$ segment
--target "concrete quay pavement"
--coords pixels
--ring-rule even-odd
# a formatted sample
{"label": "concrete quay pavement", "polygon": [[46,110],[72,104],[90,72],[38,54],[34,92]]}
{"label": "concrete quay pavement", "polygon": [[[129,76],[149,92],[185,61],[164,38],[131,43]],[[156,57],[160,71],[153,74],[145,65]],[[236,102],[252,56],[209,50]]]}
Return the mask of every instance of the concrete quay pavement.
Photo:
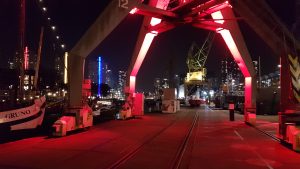
{"label": "concrete quay pavement", "polygon": [[[177,159],[178,150],[181,146],[185,139],[192,123],[197,115],[197,121],[195,121],[195,127],[188,142],[186,149],[181,158],[181,163],[175,168],[206,169],[300,169],[300,154],[295,152],[254,128],[245,124],[242,115],[235,114],[235,121],[229,121],[229,115],[228,111],[218,110],[212,110],[206,107],[196,109],[184,108],[179,113],[172,114],[149,113],[140,118],[122,121],[118,120],[109,121],[98,124],[86,131],[83,131],[60,138],[50,138],[43,136],[37,136],[11,142],[0,144],[0,169],[84,169],[120,168],[129,169],[155,169],[174,168],[174,163]],[[267,119],[262,120],[258,120],[258,128],[260,124],[266,125],[271,123]]]}

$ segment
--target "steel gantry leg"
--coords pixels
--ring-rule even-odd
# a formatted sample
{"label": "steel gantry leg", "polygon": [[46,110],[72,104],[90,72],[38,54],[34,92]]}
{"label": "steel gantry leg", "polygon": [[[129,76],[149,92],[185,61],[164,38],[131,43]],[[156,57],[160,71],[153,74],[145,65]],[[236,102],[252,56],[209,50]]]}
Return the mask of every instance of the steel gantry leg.
{"label": "steel gantry leg", "polygon": [[134,7],[142,3],[142,0],[112,0],[106,8],[100,15],[75,46],[70,52],[68,59],[69,67],[68,71],[69,91],[69,103],[67,113],[54,123],[55,132],[53,134],[57,136],[62,136],[66,135],[67,131],[74,130],[87,127],[92,126],[93,122],[92,110],[87,104],[86,100],[84,100],[83,95],[84,90],[89,87],[83,87],[84,67],[85,58],[110,34],[129,13]]}
{"label": "steel gantry leg", "polygon": [[235,61],[238,65],[245,78],[245,108],[244,113],[245,117],[245,121],[251,123],[255,123],[256,113],[256,75],[252,60],[249,53],[238,25],[235,19],[235,15],[230,7],[227,7],[211,14],[215,22],[222,24],[226,27],[226,29],[220,28],[217,30],[221,35],[230,51]]}
{"label": "steel gantry leg", "polygon": [[[158,33],[157,31],[153,30],[151,30],[151,27],[153,27],[161,23],[161,19],[153,17],[147,16],[145,16],[140,30],[133,54],[127,73],[126,90],[125,88],[126,98],[126,105],[131,107],[132,115],[139,115],[143,113],[137,111],[144,111],[142,110],[136,110],[135,107],[144,107],[136,104],[143,104],[143,101],[138,103],[134,101],[135,95],[136,76],[149,49],[154,38]],[[150,6],[162,9],[166,9],[169,3],[169,0],[150,0],[149,2],[149,6]]]}
{"label": "steel gantry leg", "polygon": [[71,51],[68,58],[68,62],[70,63],[68,74],[69,74],[69,107],[82,107],[82,88],[84,65],[84,61],[87,56],[110,34],[129,13],[135,6],[142,3],[142,0],[127,0],[129,1],[112,0],[108,6],[105,9],[99,16],[89,29],[87,30],[83,36]]}

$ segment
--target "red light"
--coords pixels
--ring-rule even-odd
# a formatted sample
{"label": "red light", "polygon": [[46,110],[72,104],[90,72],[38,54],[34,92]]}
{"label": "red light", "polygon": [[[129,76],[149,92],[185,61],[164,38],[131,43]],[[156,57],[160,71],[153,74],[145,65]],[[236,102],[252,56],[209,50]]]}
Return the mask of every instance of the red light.
{"label": "red light", "polygon": [[152,31],[150,32],[156,36],[158,33],[158,31]]}
{"label": "red light", "polygon": [[[158,33],[157,31],[151,31],[151,32],[146,34],[140,50],[138,54],[137,58],[135,62],[131,73],[130,74],[130,93],[134,93],[135,91],[135,78],[147,53],[150,46],[154,38]],[[151,6],[162,9],[166,9],[169,3],[169,0],[157,0],[156,2],[154,1],[150,1],[150,3],[156,3],[151,5]],[[150,23],[151,26],[154,26],[160,23],[161,23],[161,19],[153,17],[152,16]],[[136,8],[135,8],[131,10],[130,13],[134,13],[136,12]]]}
{"label": "red light", "polygon": [[154,26],[160,23],[161,23],[161,19],[153,17],[152,18],[150,24],[152,26]]}
{"label": "red light", "polygon": [[[220,33],[230,51],[234,58],[236,62],[237,62],[240,69],[245,77],[250,77],[250,74],[241,55],[231,34],[229,30],[220,28],[215,29]],[[212,18],[216,20],[214,21],[217,23],[223,24],[224,22],[222,13],[219,11],[218,11],[211,14]]]}
{"label": "red light", "polygon": [[247,107],[251,107],[252,101],[252,78],[250,77],[245,77],[245,106]]}
{"label": "red light", "polygon": [[155,36],[155,34],[149,33],[147,33],[145,37],[137,58],[132,71],[130,75],[132,76],[136,76],[140,67],[151,44]]}
{"label": "red light", "polygon": [[29,54],[28,48],[26,45],[24,52],[24,69],[27,70],[28,70],[28,65],[29,61],[28,54],[29,56],[28,52]]}
{"label": "red light", "polygon": [[222,24],[224,23],[224,22],[223,18],[224,20],[222,13],[219,11],[212,13],[211,15],[214,20],[215,18],[215,21],[214,22]]}
{"label": "red light", "polygon": [[235,43],[235,42],[232,37],[229,30],[224,29],[220,31],[219,31],[223,38],[230,51],[234,58],[237,63],[239,63],[238,65],[240,69],[245,77],[250,77],[250,74],[240,53]]}
{"label": "red light", "polygon": [[[252,107],[252,82],[252,78],[241,55],[235,42],[229,30],[220,28],[217,28],[217,30],[221,35],[230,51],[238,65],[243,74],[245,78],[245,107]],[[211,14],[215,22],[222,24],[224,23],[223,16],[220,10],[216,12]]]}
{"label": "red light", "polygon": [[135,84],[136,80],[136,77],[134,76],[130,76],[130,88],[129,86],[130,90],[129,88],[130,92],[130,93],[134,93],[135,91],[135,86],[136,82]]}
{"label": "red light", "polygon": [[162,9],[166,9],[168,5],[170,0],[157,0],[155,7],[158,8]]}
{"label": "red light", "polygon": [[129,13],[131,14],[135,14],[138,10],[137,8],[133,8]]}

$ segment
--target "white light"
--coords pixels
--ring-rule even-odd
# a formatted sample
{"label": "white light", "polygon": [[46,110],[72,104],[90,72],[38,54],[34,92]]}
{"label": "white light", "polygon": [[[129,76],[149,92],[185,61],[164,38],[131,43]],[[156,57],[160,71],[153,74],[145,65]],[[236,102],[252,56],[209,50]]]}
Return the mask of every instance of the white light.
{"label": "white light", "polygon": [[49,17],[46,19],[49,21],[52,19]]}
{"label": "white light", "polygon": [[56,39],[59,39],[61,37],[57,36],[56,35]]}
{"label": "white light", "polygon": [[30,95],[30,99],[33,99],[32,95],[31,97]]}
{"label": "white light", "polygon": [[39,0],[39,2],[43,2],[43,0]]}
{"label": "white light", "polygon": [[57,28],[54,26],[52,26],[51,29],[54,30]]}
{"label": "white light", "polygon": [[211,89],[209,93],[211,97],[214,95],[214,91],[212,90]]}
{"label": "white light", "polygon": [[65,48],[65,45],[63,44],[60,45],[62,46],[60,47]]}
{"label": "white light", "polygon": [[24,100],[26,100],[25,96],[23,99]]}
{"label": "white light", "polygon": [[44,7],[41,9],[45,12],[48,10],[46,9],[48,8]]}
{"label": "white light", "polygon": [[278,68],[282,68],[281,67],[280,63],[279,65],[277,65]]}
{"label": "white light", "polygon": [[65,64],[64,69],[64,84],[67,84],[68,82],[68,75],[67,77],[68,71],[67,73],[68,67],[68,52],[65,52],[64,59],[64,66]]}
{"label": "white light", "polygon": [[5,100],[2,100],[2,102],[5,102]]}

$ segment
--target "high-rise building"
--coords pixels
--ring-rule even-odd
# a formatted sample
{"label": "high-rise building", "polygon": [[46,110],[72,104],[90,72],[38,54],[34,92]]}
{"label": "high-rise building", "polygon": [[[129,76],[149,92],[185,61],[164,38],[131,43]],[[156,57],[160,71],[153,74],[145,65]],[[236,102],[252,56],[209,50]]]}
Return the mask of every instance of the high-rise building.
{"label": "high-rise building", "polygon": [[19,52],[16,52],[14,56],[14,57],[9,59],[8,64],[9,69],[19,69],[20,67],[20,59]]}
{"label": "high-rise building", "polygon": [[105,73],[103,75],[103,81],[104,79],[103,83],[108,84],[112,89],[113,85],[112,74],[112,70],[110,70],[108,64],[105,64],[102,70],[104,70],[101,72]]}
{"label": "high-rise building", "polygon": [[59,83],[62,83],[63,82],[64,72],[64,62],[63,58],[59,57],[56,57],[54,63],[55,68],[54,68],[58,77],[58,79],[57,79]]}
{"label": "high-rise building", "polygon": [[28,62],[29,66],[30,71],[31,70],[35,70],[37,61],[37,55],[35,53],[31,52],[29,54],[29,64]]}
{"label": "high-rise building", "polygon": [[159,78],[155,78],[154,81],[154,90],[155,96],[159,96],[160,92],[160,91],[162,88],[161,83],[161,79]]}
{"label": "high-rise building", "polygon": [[161,86],[163,87],[161,88],[169,88],[170,84],[169,86],[169,79],[165,78],[163,78],[161,82],[162,82]]}
{"label": "high-rise building", "polygon": [[113,87],[112,72],[112,70],[108,69],[107,69],[106,68],[105,77],[105,83],[108,84],[112,89]]}
{"label": "high-rise building", "polygon": [[221,81],[222,85],[225,85],[230,88],[229,89],[230,91],[234,91],[237,85],[243,82],[243,76],[238,66],[231,57],[226,57],[225,59],[221,61]]}
{"label": "high-rise building", "polygon": [[126,71],[124,71],[120,70],[118,73],[118,79],[117,92],[120,98],[124,98],[125,97],[124,93],[124,89],[126,84],[126,78],[127,76]]}
{"label": "high-rise building", "polygon": [[97,60],[90,60],[88,63],[88,67],[87,65],[88,69],[87,74],[88,79],[92,79],[91,80],[93,84],[97,84],[98,82],[98,64]]}
{"label": "high-rise building", "polygon": [[257,76],[259,71],[258,68],[259,70],[259,65],[258,61],[253,61],[252,60],[255,71],[255,72]]}

